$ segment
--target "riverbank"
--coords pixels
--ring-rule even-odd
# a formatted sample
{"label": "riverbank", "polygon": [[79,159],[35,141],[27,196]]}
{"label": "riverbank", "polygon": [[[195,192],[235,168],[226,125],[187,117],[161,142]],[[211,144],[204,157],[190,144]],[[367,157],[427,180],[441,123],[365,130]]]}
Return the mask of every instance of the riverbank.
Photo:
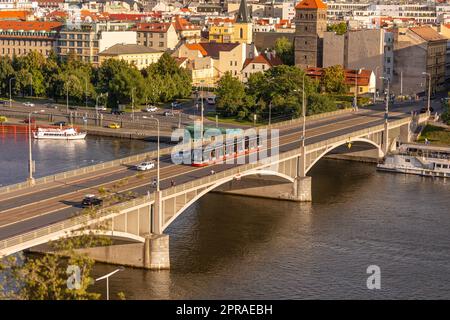
{"label": "riverbank", "polygon": [[432,144],[439,145],[445,145],[450,146],[450,131],[449,127],[433,125],[428,124],[425,127],[418,138],[419,143],[420,142],[425,142],[425,138],[430,143]]}
{"label": "riverbank", "polygon": [[[130,129],[126,128],[114,129],[104,127],[92,126],[82,126],[78,125],[74,126],[81,131],[86,131],[89,135],[106,137],[137,140],[143,140],[153,142],[157,141],[157,130]],[[8,118],[8,122],[0,125],[0,133],[23,134],[28,132],[28,124],[23,123],[22,119]],[[171,143],[171,132],[162,131],[160,134],[160,141],[166,143]],[[57,127],[51,124],[49,121],[38,120],[32,124],[32,130],[34,130],[36,126]]]}

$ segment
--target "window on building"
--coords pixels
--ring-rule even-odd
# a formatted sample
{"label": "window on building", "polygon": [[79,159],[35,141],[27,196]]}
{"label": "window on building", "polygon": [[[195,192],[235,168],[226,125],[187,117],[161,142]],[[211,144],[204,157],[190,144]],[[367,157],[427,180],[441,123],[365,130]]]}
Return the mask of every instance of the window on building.
{"label": "window on building", "polygon": [[159,47],[164,47],[164,43],[163,42],[159,42]]}
{"label": "window on building", "polygon": [[159,36],[159,38],[164,38],[164,33],[160,33]]}

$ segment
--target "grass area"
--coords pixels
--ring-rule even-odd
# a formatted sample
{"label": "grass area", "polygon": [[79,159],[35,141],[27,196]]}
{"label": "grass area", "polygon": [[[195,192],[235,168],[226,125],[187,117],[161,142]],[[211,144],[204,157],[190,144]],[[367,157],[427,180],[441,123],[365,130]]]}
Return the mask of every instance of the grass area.
{"label": "grass area", "polygon": [[426,138],[431,144],[444,145],[450,146],[450,130],[445,128],[435,126],[431,125],[426,125],[421,134],[419,140],[419,142],[424,142]]}
{"label": "grass area", "polygon": [[[253,122],[252,121],[244,120],[239,119],[235,117],[220,117],[220,115],[218,120],[220,124],[221,123],[231,124],[238,125],[244,125],[253,126]],[[215,122],[216,120],[215,114],[208,114],[204,117],[207,119],[211,121]],[[256,127],[257,126],[263,125],[260,123],[256,123]]]}

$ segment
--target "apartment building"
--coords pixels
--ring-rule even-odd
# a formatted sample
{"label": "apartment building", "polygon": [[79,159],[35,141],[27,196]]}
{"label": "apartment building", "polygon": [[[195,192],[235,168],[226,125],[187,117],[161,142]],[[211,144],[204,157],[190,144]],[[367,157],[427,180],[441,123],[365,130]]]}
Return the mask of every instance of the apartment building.
{"label": "apartment building", "polygon": [[99,63],[102,64],[105,60],[110,59],[124,60],[130,64],[135,66],[139,69],[143,69],[148,67],[150,65],[157,62],[163,54],[163,51],[158,51],[154,49],[144,46],[135,44],[116,44],[99,53]]}
{"label": "apartment building", "polygon": [[253,74],[260,72],[265,72],[275,66],[282,64],[282,61],[275,54],[271,52],[266,52],[260,54],[253,58],[247,58],[244,63],[242,71],[242,81],[247,82],[249,77]]}
{"label": "apartment building", "polygon": [[57,46],[57,54],[60,56],[75,55],[83,61],[91,63],[97,67],[99,63],[98,53],[118,43],[127,44],[136,44],[136,31],[129,31],[129,23],[122,23],[102,22],[100,23],[67,24],[60,30],[60,37]]}
{"label": "apartment building", "polygon": [[242,80],[242,71],[244,63],[247,58],[254,58],[256,51],[252,45],[241,43],[218,43],[210,42],[208,43],[182,44],[175,55],[179,58],[187,58],[188,71],[190,69],[193,79],[193,85],[201,84],[213,86],[226,72],[230,72],[235,77]]}
{"label": "apartment building", "polygon": [[373,70],[376,75],[376,89],[380,92],[384,89],[383,82],[380,78],[382,76],[389,76],[392,80],[393,68],[393,48],[392,37],[386,36],[387,32],[383,29],[362,29],[360,30],[350,30],[343,35],[338,35],[334,32],[325,32],[323,40],[323,67],[327,67],[335,65],[340,65],[346,69],[360,69]]}
{"label": "apartment building", "polygon": [[31,51],[36,51],[47,57],[51,52],[55,50],[59,32],[62,26],[62,24],[58,22],[46,22],[24,21],[6,21],[0,21],[0,54],[3,56],[8,56],[11,58],[14,56],[22,56],[27,54]]}
{"label": "apartment building", "polygon": [[179,38],[174,25],[172,22],[159,22],[157,23],[138,23],[133,29],[137,34],[137,44],[141,45],[160,51],[173,50],[177,45],[179,41]]}
{"label": "apartment building", "polygon": [[399,95],[401,90],[404,95],[411,95],[427,92],[429,77],[422,73],[428,73],[431,77],[431,91],[435,92],[445,87],[445,71],[447,43],[447,39],[429,26],[420,26],[422,27],[402,28],[397,28],[392,30],[394,37],[394,77],[392,83],[392,91]]}

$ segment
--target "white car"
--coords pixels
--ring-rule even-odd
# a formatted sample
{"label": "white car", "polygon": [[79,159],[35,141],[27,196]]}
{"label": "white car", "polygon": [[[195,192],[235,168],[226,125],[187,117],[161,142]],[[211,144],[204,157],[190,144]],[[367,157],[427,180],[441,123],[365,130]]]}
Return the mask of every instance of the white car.
{"label": "white car", "polygon": [[142,111],[149,112],[155,112],[159,109],[158,108],[154,106],[151,106],[146,108]]}
{"label": "white car", "polygon": [[143,162],[135,167],[139,171],[144,171],[152,169],[155,167],[155,163],[152,161],[145,161],[147,162]]}
{"label": "white car", "polygon": [[22,104],[25,106],[32,107],[36,106],[32,103],[30,102],[26,102]]}

